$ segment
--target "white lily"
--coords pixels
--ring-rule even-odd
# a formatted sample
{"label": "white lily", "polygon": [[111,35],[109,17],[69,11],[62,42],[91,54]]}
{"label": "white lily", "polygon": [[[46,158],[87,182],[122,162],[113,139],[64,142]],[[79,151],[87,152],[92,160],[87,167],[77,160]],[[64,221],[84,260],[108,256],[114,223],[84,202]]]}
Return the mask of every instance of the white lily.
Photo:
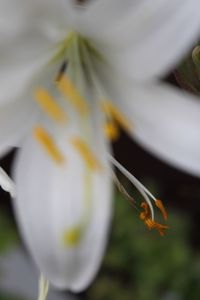
{"label": "white lily", "polygon": [[[111,194],[112,187],[110,174],[109,147],[109,140],[119,135],[119,125],[151,150],[176,165],[189,171],[199,173],[200,151],[195,148],[199,122],[197,117],[200,107],[193,99],[159,84],[155,79],[157,75],[164,75],[186,52],[198,34],[200,23],[200,0],[149,0],[137,1],[105,0],[90,2],[85,6],[75,5],[76,1],[62,0],[0,0],[0,73],[1,83],[0,106],[0,154],[4,154],[13,146],[20,146],[14,169],[16,184],[16,197],[14,204],[18,221],[25,241],[41,271],[52,284],[60,288],[68,288],[77,292],[88,286],[98,270],[105,248],[112,209]],[[153,196],[134,178],[126,174],[143,195],[151,208],[149,197]],[[124,171],[112,158],[112,162]],[[145,217],[149,215],[146,206]]]}

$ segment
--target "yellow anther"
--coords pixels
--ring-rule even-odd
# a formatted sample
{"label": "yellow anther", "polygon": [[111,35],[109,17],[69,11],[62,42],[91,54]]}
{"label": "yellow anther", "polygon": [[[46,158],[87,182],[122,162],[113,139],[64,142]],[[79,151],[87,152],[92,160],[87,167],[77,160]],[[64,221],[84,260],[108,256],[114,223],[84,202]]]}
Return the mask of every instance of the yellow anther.
{"label": "yellow anther", "polygon": [[103,109],[106,114],[110,117],[114,119],[124,130],[130,132],[132,128],[133,127],[131,123],[119,110],[111,101],[107,100],[103,100]]}
{"label": "yellow anther", "polygon": [[83,113],[87,113],[88,111],[88,106],[86,101],[81,95],[72,82],[66,75],[63,75],[61,79],[57,82],[57,85],[60,91],[65,97],[66,99],[72,103],[81,114]]}
{"label": "yellow anther", "polygon": [[37,102],[46,113],[53,119],[58,122],[63,122],[67,120],[67,118],[61,107],[56,103],[54,99],[45,89],[41,88],[35,91],[35,99]]}
{"label": "yellow anther", "polygon": [[89,148],[89,147],[82,139],[78,137],[73,137],[71,141],[73,146],[74,146],[83,158],[88,167],[93,170],[97,170],[101,169],[101,165],[100,163],[95,156],[91,151]]}
{"label": "yellow anther", "polygon": [[162,214],[164,219],[167,220],[168,219],[168,215],[166,210],[161,200],[157,199],[155,202],[156,205],[160,210]]}
{"label": "yellow anther", "polygon": [[105,135],[112,141],[116,141],[119,137],[120,136],[120,132],[118,127],[116,123],[112,121],[107,121],[104,125],[104,127],[103,127]]}
{"label": "yellow anther", "polygon": [[65,231],[63,237],[63,241],[65,246],[69,246],[74,247],[78,245],[80,243],[82,235],[82,231],[80,226],[75,226],[77,227],[73,227],[70,229]]}
{"label": "yellow anther", "polygon": [[36,139],[43,147],[51,157],[53,160],[59,164],[65,163],[64,162],[64,158],[62,154],[56,145],[52,138],[49,134],[44,128],[40,127],[36,127],[35,129],[34,127],[34,133],[33,131],[34,136]]}

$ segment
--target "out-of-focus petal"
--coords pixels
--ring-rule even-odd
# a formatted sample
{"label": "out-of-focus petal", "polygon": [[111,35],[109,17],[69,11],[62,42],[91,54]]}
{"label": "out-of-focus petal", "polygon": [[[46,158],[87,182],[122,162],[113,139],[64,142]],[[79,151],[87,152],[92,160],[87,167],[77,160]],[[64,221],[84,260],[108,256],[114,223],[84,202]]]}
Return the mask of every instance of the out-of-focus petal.
{"label": "out-of-focus petal", "polygon": [[187,93],[179,91],[174,88],[169,88],[167,85],[150,83],[146,85],[133,85],[122,78],[114,80],[112,76],[105,80],[105,86],[109,81],[108,88],[108,94],[120,110],[133,124],[132,131],[132,135],[135,140],[155,155],[171,164],[172,165],[199,177],[200,173],[200,144],[199,139],[200,117],[200,105],[199,100]]}
{"label": "out-of-focus petal", "polygon": [[1,127],[0,136],[0,155],[2,156],[13,147],[18,146],[22,142],[24,137],[28,134],[39,115],[39,111],[34,102],[30,100],[30,94],[17,101],[13,103],[4,104],[0,106],[0,129]]}
{"label": "out-of-focus petal", "polygon": [[6,1],[0,0],[0,34],[1,38],[0,47],[0,86],[1,92],[0,99],[0,103],[17,99],[21,92],[25,90],[32,79],[32,76],[36,74],[43,64],[48,62],[55,55],[56,47],[56,43],[61,41],[66,36],[68,32],[65,24],[62,24],[62,18],[64,22],[67,17],[69,7],[71,7],[71,2],[60,0],[56,1],[52,0],[48,1],[46,0],[38,1],[10,0]]}
{"label": "out-of-focus petal", "polygon": [[[91,170],[87,168],[85,162],[77,151],[70,142],[74,135],[81,134],[80,126],[78,130],[70,128],[70,124],[63,133],[57,133],[55,139],[66,160],[63,165],[60,166],[55,163],[34,139],[28,139],[23,146],[16,161],[15,174],[17,189],[17,196],[14,202],[15,210],[22,234],[37,264],[44,275],[53,285],[59,288],[67,288],[74,291],[80,291],[87,287],[95,275],[99,267],[105,249],[111,215],[111,186],[110,175],[106,153],[107,148],[99,127],[91,126],[88,137],[91,137],[91,148],[95,156],[102,166],[99,170]],[[68,232],[72,231],[77,229],[80,234],[80,238],[74,245],[64,242],[64,235]],[[77,126],[79,120],[73,120],[73,127]]]}
{"label": "out-of-focus petal", "polygon": [[[59,69],[60,61],[55,63],[51,63],[47,65],[43,63],[38,69],[35,75],[30,78],[30,82],[27,82],[25,90],[21,89],[16,95],[16,99],[6,98],[7,102],[0,104],[0,156],[4,155],[8,151],[13,147],[19,147],[23,140],[26,136],[31,134],[33,126],[38,122],[38,120],[42,113],[41,107],[37,103],[34,98],[34,95],[38,88],[44,87],[51,88],[54,84],[55,78]],[[46,120],[46,115],[42,115]],[[12,86],[10,90],[14,87]]]}
{"label": "out-of-focus petal", "polygon": [[[26,62],[28,61],[20,61],[19,56],[18,58],[16,52],[16,57],[13,61],[11,57],[7,56],[4,61],[1,65],[0,72],[0,88],[1,92],[0,97],[0,105],[5,105],[9,103],[11,104],[16,101],[17,101],[27,92],[36,76],[38,75],[42,68],[49,60],[51,56],[47,55],[44,57],[42,57],[33,63],[32,61]],[[20,57],[22,54],[20,52]]]}
{"label": "out-of-focus petal", "polygon": [[[4,254],[0,256],[1,279],[0,284],[1,291],[15,298],[19,298],[33,300],[37,298],[38,282],[38,272],[36,269],[34,264],[30,260],[27,255],[24,249],[19,247],[13,248],[13,245],[12,248]],[[66,295],[59,293],[54,290],[50,290],[48,297],[49,300],[62,300],[66,299]],[[74,297],[70,297],[69,300],[78,300]],[[20,277],[19,274],[19,269],[20,271]],[[23,283],[26,281],[26,284]]]}
{"label": "out-of-focus petal", "polygon": [[84,15],[88,17],[89,21],[82,25],[80,30],[87,32],[90,37],[96,41],[98,50],[101,50],[112,65],[125,75],[135,79],[145,79],[154,76],[160,76],[166,74],[182,57],[188,50],[199,36],[200,32],[200,4],[198,0],[186,1],[179,0],[171,1],[156,0],[144,1],[100,1],[95,3]]}
{"label": "out-of-focus petal", "polygon": [[73,11],[72,2],[69,0],[34,0],[36,1],[28,0],[0,0],[0,25],[1,41],[5,38],[14,37],[19,34],[29,31],[32,29],[43,34],[44,38],[46,37],[50,37],[52,33],[57,31],[66,29],[69,23],[69,18],[73,17]]}

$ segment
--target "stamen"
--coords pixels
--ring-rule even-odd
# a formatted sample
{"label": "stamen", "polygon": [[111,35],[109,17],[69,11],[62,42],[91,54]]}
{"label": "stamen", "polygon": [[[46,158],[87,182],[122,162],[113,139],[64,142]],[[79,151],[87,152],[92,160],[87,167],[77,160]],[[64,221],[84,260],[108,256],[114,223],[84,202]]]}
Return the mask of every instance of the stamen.
{"label": "stamen", "polygon": [[154,220],[154,212],[153,207],[151,203],[150,199],[147,194],[141,186],[140,182],[137,180],[135,176],[134,176],[119,163],[114,157],[109,154],[108,155],[109,159],[114,166],[123,174],[128,178],[133,185],[139,192],[143,197],[147,203],[150,209],[151,213],[151,219]]}
{"label": "stamen", "polygon": [[107,121],[104,125],[104,129],[103,127],[105,135],[112,141],[116,141],[119,137],[120,134],[119,129],[116,123],[112,121],[108,120],[110,121]]}
{"label": "stamen", "polygon": [[163,236],[165,235],[165,230],[168,229],[169,229],[169,227],[158,223],[157,224],[156,222],[155,227],[159,232],[160,235]]}
{"label": "stamen", "polygon": [[135,204],[136,202],[133,197],[129,194],[125,188],[121,183],[114,172],[111,169],[112,175],[113,180],[117,187],[120,193],[124,196],[125,196],[125,197],[133,208],[137,209],[136,205]]}
{"label": "stamen", "polygon": [[33,132],[34,136],[36,139],[43,147],[51,157],[56,163],[60,164],[64,163],[64,157],[56,145],[52,138],[49,134],[44,128],[40,127],[36,127]]}
{"label": "stamen", "polygon": [[[154,214],[153,207],[152,205],[149,197],[153,198],[157,207],[159,208],[165,220],[167,220],[167,213],[161,200],[156,199],[136,178],[130,173],[118,162],[110,155],[108,155],[110,160],[114,165],[116,167],[125,175],[138,190],[144,198],[146,202],[142,202],[141,206],[143,210],[140,214],[140,219],[147,225],[149,229],[157,229],[162,237],[164,234],[166,229],[170,228],[169,227],[158,223],[154,221]],[[128,195],[128,199],[132,205],[133,201],[134,202],[130,197],[129,199],[129,193]],[[122,187],[122,192],[124,195],[124,190]],[[116,181],[118,186],[118,182],[115,180]],[[126,193],[125,196],[127,197]]]}
{"label": "stamen", "polygon": [[167,220],[168,218],[168,214],[161,200],[156,199],[150,191],[138,180],[133,175],[128,172],[128,174],[126,171],[126,174],[130,181],[132,180],[134,183],[138,185],[138,187],[142,189],[148,196],[154,200],[155,204],[160,210],[162,214],[164,219]]}
{"label": "stamen", "polygon": [[35,92],[35,99],[37,102],[46,113],[53,119],[58,122],[62,122],[66,121],[67,118],[61,107],[56,103],[54,99],[45,89],[41,88]]}
{"label": "stamen", "polygon": [[144,210],[142,213],[141,211],[140,218],[143,220],[150,218],[151,214],[150,215],[150,210],[148,204],[146,202],[142,202],[141,205],[141,206]]}
{"label": "stamen", "polygon": [[169,228],[169,227],[156,222],[151,220],[152,219],[147,219],[146,218],[145,223],[149,229],[149,230],[153,229],[157,229],[162,237],[163,235],[164,237],[165,231],[165,230]]}
{"label": "stamen", "polygon": [[72,143],[73,145],[77,150],[83,158],[88,167],[93,170],[100,170],[102,168],[101,164],[94,155],[91,151],[88,146],[81,138],[77,137],[76,137],[72,139]]}
{"label": "stamen", "polygon": [[57,85],[60,91],[66,98],[68,100],[72,103],[81,114],[84,114],[88,112],[88,106],[86,100],[81,96],[79,92],[74,85],[70,79],[65,74],[61,79],[61,80],[57,82]]}
{"label": "stamen", "polygon": [[65,246],[69,246],[74,247],[78,245],[81,239],[82,235],[82,231],[80,226],[75,226],[77,227],[73,227],[70,229],[65,231],[63,237],[63,241]]}
{"label": "stamen", "polygon": [[145,210],[140,213],[140,218],[146,225],[150,230],[153,229],[157,229],[162,237],[163,235],[164,237],[165,230],[169,228],[169,227],[156,222],[155,221],[151,219],[151,216],[150,209],[147,203],[143,202],[142,201],[141,207]]}
{"label": "stamen", "polygon": [[102,101],[103,107],[103,109],[106,114],[112,118],[117,122],[119,123],[119,124],[125,131],[130,132],[132,128],[133,127],[131,123],[118,109],[110,100],[104,100]]}
{"label": "stamen", "polygon": [[162,214],[164,219],[167,220],[168,219],[168,215],[166,210],[161,200],[157,199],[155,202],[155,204],[160,210]]}

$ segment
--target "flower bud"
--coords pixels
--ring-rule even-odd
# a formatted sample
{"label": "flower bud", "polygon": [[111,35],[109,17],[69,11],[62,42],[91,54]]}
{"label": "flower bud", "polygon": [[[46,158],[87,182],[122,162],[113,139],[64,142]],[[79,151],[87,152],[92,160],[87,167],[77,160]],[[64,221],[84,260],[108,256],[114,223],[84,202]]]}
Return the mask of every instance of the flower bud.
{"label": "flower bud", "polygon": [[192,57],[193,61],[196,66],[196,67],[200,69],[200,45],[199,45],[197,46],[196,46],[192,52]]}

